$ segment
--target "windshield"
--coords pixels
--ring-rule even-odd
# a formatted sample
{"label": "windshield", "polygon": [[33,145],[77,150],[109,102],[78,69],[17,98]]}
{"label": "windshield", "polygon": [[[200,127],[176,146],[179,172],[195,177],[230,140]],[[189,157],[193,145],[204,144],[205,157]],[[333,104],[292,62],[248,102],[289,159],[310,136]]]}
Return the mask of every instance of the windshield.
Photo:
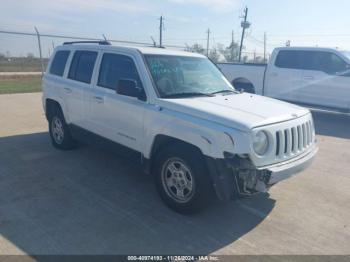
{"label": "windshield", "polygon": [[346,55],[346,59],[347,57],[350,61],[350,51],[341,51],[341,52],[345,57]]}
{"label": "windshield", "polygon": [[211,61],[205,58],[172,56],[166,55],[146,55],[146,60],[155,84],[161,97],[163,98],[180,96],[181,97],[185,96],[208,95],[227,92],[233,92],[234,89],[222,74]]}

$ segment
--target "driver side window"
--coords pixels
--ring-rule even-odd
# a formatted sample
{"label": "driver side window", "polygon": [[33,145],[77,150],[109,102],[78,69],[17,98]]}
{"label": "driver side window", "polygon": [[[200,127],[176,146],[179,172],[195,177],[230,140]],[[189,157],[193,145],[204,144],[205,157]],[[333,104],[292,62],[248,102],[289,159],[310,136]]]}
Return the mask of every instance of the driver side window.
{"label": "driver side window", "polygon": [[348,70],[348,66],[346,62],[341,58],[335,54],[331,53],[332,52],[314,51],[308,51],[303,55],[304,65],[304,69],[307,70],[312,70],[319,71],[323,72],[327,74],[333,75],[345,72]]}
{"label": "driver side window", "polygon": [[102,59],[99,73],[98,82],[98,86],[106,88],[115,90],[117,86],[119,80],[123,79],[124,80],[132,80],[136,81],[138,87],[142,88],[142,84],[134,62],[130,57],[123,55],[108,53],[104,53]]}
{"label": "driver side window", "polygon": [[330,74],[343,73],[347,73],[349,72],[345,72],[349,70],[349,68],[347,64],[343,59],[338,56],[334,54],[331,54],[330,59],[330,61],[328,71]]}

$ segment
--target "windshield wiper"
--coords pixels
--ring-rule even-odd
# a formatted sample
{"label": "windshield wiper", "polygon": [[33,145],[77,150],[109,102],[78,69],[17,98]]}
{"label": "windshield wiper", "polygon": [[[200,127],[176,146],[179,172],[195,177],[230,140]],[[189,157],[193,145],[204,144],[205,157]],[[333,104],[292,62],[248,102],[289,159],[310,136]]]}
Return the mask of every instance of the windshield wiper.
{"label": "windshield wiper", "polygon": [[184,93],[180,93],[170,94],[162,96],[162,98],[181,98],[192,97],[201,96],[212,97],[215,95],[211,94],[196,92],[182,92]]}
{"label": "windshield wiper", "polygon": [[210,93],[213,95],[223,93],[237,93],[237,91],[233,90],[222,90],[220,91],[216,91],[218,92]]}

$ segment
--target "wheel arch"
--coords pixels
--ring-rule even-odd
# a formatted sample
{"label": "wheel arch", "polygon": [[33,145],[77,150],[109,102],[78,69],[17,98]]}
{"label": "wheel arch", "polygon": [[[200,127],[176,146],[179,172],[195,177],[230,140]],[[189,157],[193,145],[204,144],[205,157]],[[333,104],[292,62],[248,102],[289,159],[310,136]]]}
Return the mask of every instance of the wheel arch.
{"label": "wheel arch", "polygon": [[225,201],[231,199],[232,191],[231,185],[233,177],[231,173],[231,170],[227,168],[223,159],[221,160],[206,156],[200,148],[190,143],[170,136],[164,135],[157,135],[154,140],[153,145],[151,151],[151,157],[148,163],[148,169],[144,169],[145,172],[149,174],[154,174],[156,166],[156,160],[157,154],[168,146],[177,145],[181,145],[185,147],[185,150],[192,150],[198,153],[202,160],[206,170],[208,170],[208,178],[210,183],[218,198]]}
{"label": "wheel arch", "polygon": [[45,100],[45,114],[48,121],[52,115],[55,111],[54,110],[58,108],[62,113],[67,123],[70,123],[70,120],[69,115],[66,110],[64,101],[57,97],[51,98],[53,97],[47,97]]}
{"label": "wheel arch", "polygon": [[45,101],[45,114],[48,121],[52,116],[55,111],[55,110],[59,109],[62,110],[62,108],[59,102],[53,99],[49,98],[48,97]]}
{"label": "wheel arch", "polygon": [[171,146],[177,145],[186,147],[189,150],[193,150],[200,154],[200,155],[204,157],[204,155],[202,151],[199,147],[195,145],[177,138],[171,136],[160,134],[155,136],[152,146],[149,159],[150,161],[150,172],[152,172],[154,165],[155,159],[158,153],[162,151],[165,148]]}
{"label": "wheel arch", "polygon": [[254,85],[251,81],[244,77],[240,77],[235,79],[231,82],[234,87],[238,89],[242,89],[246,92],[251,93],[256,93],[256,89]]}

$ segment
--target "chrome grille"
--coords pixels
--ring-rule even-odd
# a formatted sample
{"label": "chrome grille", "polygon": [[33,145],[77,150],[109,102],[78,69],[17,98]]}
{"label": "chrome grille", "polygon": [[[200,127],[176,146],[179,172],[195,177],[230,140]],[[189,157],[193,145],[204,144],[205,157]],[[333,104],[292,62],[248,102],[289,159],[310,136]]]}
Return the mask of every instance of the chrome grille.
{"label": "chrome grille", "polygon": [[313,143],[314,139],[313,124],[311,120],[309,120],[306,122],[301,124],[287,129],[277,130],[275,134],[276,138],[276,156],[279,158],[283,158],[298,154],[306,150]]}

